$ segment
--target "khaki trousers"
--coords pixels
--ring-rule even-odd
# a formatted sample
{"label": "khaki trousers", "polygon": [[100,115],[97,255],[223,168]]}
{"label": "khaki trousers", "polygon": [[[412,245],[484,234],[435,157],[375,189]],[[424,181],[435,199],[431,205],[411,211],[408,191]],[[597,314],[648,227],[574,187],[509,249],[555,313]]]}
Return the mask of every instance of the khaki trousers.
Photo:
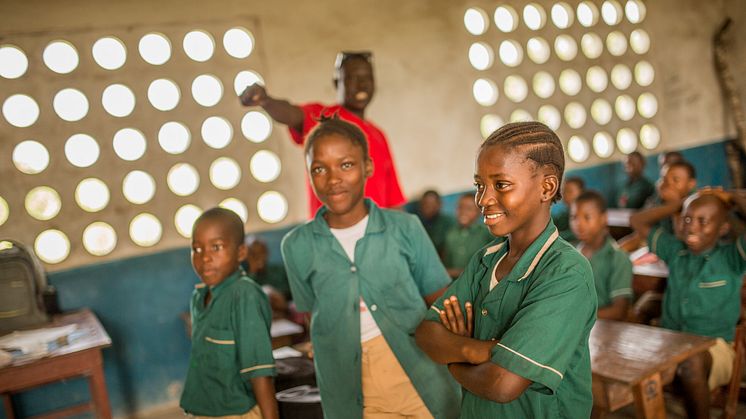
{"label": "khaki trousers", "polygon": [[433,417],[422,400],[382,335],[362,343],[362,376],[363,398],[363,419],[432,419]]}
{"label": "khaki trousers", "polygon": [[190,418],[199,419],[213,419],[217,418],[224,419],[263,419],[261,411],[259,405],[257,405],[246,413],[241,415],[216,416],[204,416],[186,415]]}

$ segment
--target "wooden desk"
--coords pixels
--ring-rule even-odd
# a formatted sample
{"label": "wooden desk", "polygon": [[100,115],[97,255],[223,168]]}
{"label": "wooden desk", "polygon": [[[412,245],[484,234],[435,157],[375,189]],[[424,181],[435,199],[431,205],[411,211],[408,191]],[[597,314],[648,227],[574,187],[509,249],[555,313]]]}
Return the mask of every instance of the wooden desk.
{"label": "wooden desk", "polygon": [[66,408],[53,413],[43,415],[36,418],[49,418],[75,414],[85,411],[93,411],[96,418],[111,418],[111,411],[104,376],[101,349],[111,345],[111,340],[94,314],[87,309],[55,316],[52,322],[46,327],[52,327],[77,324],[79,330],[86,330],[86,334],[52,351],[44,358],[13,363],[0,369],[0,394],[2,394],[7,419],[15,419],[10,394],[64,379],[76,377],[84,377],[88,379],[91,396],[90,402]]}
{"label": "wooden desk", "polygon": [[715,339],[630,323],[605,320],[598,320],[593,328],[589,341],[593,380],[592,385],[594,401],[594,410],[602,412],[611,412],[634,401],[638,418],[666,418],[662,386],[672,380],[674,368],[681,362],[706,350],[715,343]]}

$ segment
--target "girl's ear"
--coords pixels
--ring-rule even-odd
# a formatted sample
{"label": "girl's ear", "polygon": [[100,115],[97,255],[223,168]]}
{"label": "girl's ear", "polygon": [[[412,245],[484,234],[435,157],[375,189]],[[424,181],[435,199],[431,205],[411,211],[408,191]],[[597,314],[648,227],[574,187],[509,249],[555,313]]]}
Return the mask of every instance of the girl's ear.
{"label": "girl's ear", "polygon": [[367,178],[371,177],[374,171],[374,165],[372,160],[368,158],[365,162],[365,177]]}
{"label": "girl's ear", "polygon": [[559,189],[559,178],[554,174],[545,174],[543,178],[542,185],[542,202],[551,202],[553,198],[557,193]]}

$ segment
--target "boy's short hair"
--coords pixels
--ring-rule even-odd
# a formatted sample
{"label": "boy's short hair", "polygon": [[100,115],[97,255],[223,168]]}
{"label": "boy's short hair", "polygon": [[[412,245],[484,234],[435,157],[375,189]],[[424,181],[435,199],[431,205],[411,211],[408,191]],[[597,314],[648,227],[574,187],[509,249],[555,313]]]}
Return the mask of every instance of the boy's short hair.
{"label": "boy's short hair", "polygon": [[646,165],[646,161],[644,155],[640,152],[636,150],[628,154],[628,158],[635,158],[639,159],[642,163],[643,167]]}
{"label": "boy's short hair", "polygon": [[607,212],[607,206],[605,198],[597,191],[593,190],[586,190],[579,195],[575,202],[576,205],[586,202],[590,202],[595,204],[601,213]]}
{"label": "boy's short hair", "polygon": [[193,227],[193,233],[199,223],[206,221],[217,221],[223,224],[226,230],[235,241],[237,245],[244,244],[244,239],[245,235],[243,222],[237,214],[231,210],[220,207],[214,207],[202,213],[195,221]]}
{"label": "boy's short hair", "polygon": [[529,146],[524,153],[527,158],[533,161],[540,167],[549,167],[557,177],[560,183],[556,193],[552,199],[552,203],[561,200],[561,183],[564,172],[565,163],[563,146],[556,133],[544,124],[536,121],[507,123],[495,131],[481,144],[480,152],[488,147],[495,145],[505,145],[514,147]]}
{"label": "boy's short hair", "polygon": [[565,179],[564,184],[565,182],[565,186],[567,186],[567,184],[573,183],[577,184],[580,189],[583,190],[585,189],[585,183],[583,179],[579,177],[575,176],[573,176]]}
{"label": "boy's short hair", "polygon": [[681,160],[682,161],[677,161],[667,164],[668,171],[674,168],[681,168],[685,170],[691,179],[696,179],[696,171],[693,165],[687,161]]}
{"label": "boy's short hair", "polygon": [[364,133],[355,125],[343,120],[336,113],[330,116],[321,116],[318,123],[308,135],[305,143],[304,154],[307,157],[313,145],[319,138],[334,134],[349,139],[355,145],[361,147],[365,161],[370,161],[368,142]]}
{"label": "boy's short hair", "polygon": [[437,200],[437,201],[441,201],[441,196],[437,191],[433,189],[428,189],[430,190],[426,190],[422,195],[421,199],[423,199],[429,196],[431,196]]}

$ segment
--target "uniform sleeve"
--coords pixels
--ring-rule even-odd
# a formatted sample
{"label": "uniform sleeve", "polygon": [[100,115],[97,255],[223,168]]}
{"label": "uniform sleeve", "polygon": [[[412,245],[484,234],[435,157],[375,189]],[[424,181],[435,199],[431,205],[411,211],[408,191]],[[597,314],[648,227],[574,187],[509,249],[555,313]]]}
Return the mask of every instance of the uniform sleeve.
{"label": "uniform sleeve", "polygon": [[450,283],[450,278],[424,228],[420,222],[413,215],[408,238],[414,255],[410,263],[410,267],[412,274],[421,296],[427,296],[444,287]]}
{"label": "uniform sleeve", "polygon": [[608,285],[609,297],[612,300],[618,297],[623,297],[632,298],[633,295],[631,286],[632,278],[632,263],[623,251],[618,250],[614,252],[614,258],[612,264],[611,274]]}
{"label": "uniform sleeve", "polygon": [[289,132],[293,141],[299,145],[303,145],[305,141],[305,137],[318,122],[317,121],[321,112],[321,106],[317,104],[312,103],[301,105],[300,107],[304,114],[303,128],[303,132],[299,132],[291,127],[288,127]]}
{"label": "uniform sleeve", "polygon": [[735,243],[728,247],[726,254],[726,259],[729,267],[731,267],[742,274],[746,271],[746,236],[740,235]]}
{"label": "uniform sleeve", "polygon": [[300,264],[296,255],[296,247],[298,242],[295,238],[296,232],[292,232],[283,238],[281,245],[281,251],[290,288],[293,299],[298,311],[303,312],[310,312],[314,306],[315,300],[315,296],[311,287],[307,280],[309,273],[299,266]]}
{"label": "uniform sleeve", "polygon": [[439,311],[443,310],[443,300],[452,296],[456,296],[462,306],[468,301],[473,303],[476,296],[473,291],[473,281],[479,281],[480,278],[475,278],[476,271],[481,259],[483,251],[474,254],[462,273],[433,304],[427,312],[425,320],[440,322]]}
{"label": "uniform sleeve", "polygon": [[242,378],[246,380],[258,377],[276,375],[275,362],[273,357],[270,330],[272,315],[267,296],[257,287],[246,287],[236,300],[233,314],[234,334],[236,341],[237,358]]}
{"label": "uniform sleeve", "polygon": [[650,251],[658,256],[662,260],[668,264],[675,258],[679,251],[683,250],[685,247],[684,243],[677,239],[673,234],[666,232],[664,228],[659,224],[650,230],[647,240]]}
{"label": "uniform sleeve", "polygon": [[541,279],[536,282],[529,291],[510,325],[492,351],[492,361],[514,373],[546,387],[553,392],[558,388],[574,354],[588,337],[590,325],[594,321],[597,307],[597,297],[592,285],[592,273],[588,262],[578,261],[576,265],[559,270],[541,274]]}

